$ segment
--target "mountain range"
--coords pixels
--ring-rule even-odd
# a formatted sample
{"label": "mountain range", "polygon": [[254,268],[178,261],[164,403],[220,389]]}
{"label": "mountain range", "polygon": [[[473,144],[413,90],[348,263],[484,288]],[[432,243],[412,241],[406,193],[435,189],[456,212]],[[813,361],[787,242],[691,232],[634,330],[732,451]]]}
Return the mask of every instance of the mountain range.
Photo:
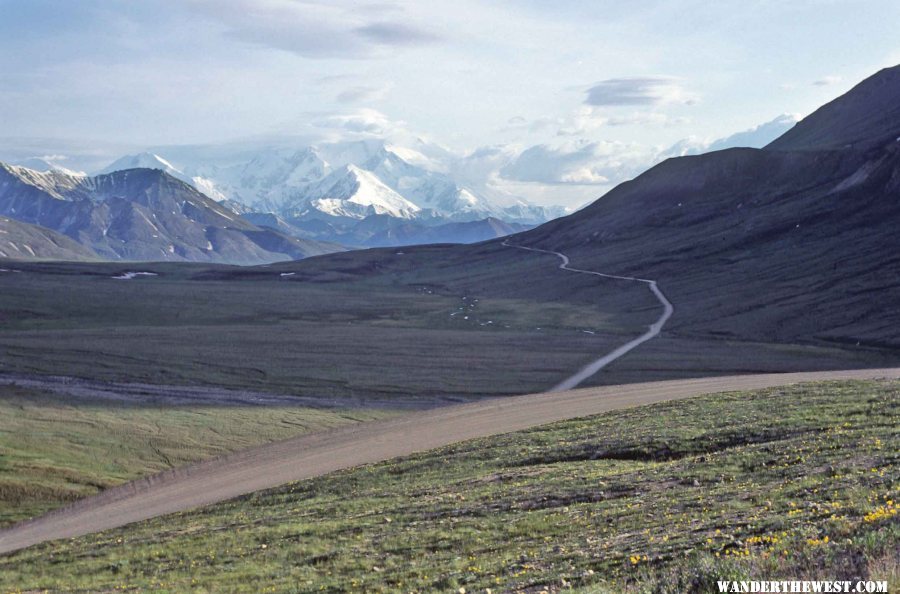
{"label": "mountain range", "polygon": [[[20,222],[43,227],[43,234],[30,233],[27,250],[12,249],[6,257],[75,259],[174,260],[254,264],[306,257],[341,250],[343,245],[355,247],[390,246],[440,242],[476,242],[524,230],[531,226],[490,217],[457,221],[485,213],[466,208],[480,206],[480,200],[427,173],[418,176],[414,188],[409,173],[422,173],[385,150],[370,165],[397,186],[404,186],[424,204],[443,209],[443,216],[414,204],[380,180],[376,173],[348,163],[312,182],[305,178],[304,194],[291,200],[283,199],[278,210],[286,216],[255,210],[218,192],[214,183],[202,178],[188,176],[158,155],[142,154],[120,159],[95,177],[51,166],[42,171],[0,163],[0,213]],[[68,237],[87,249],[60,251],[60,240],[49,241],[51,230]],[[265,168],[258,168],[256,177],[241,177],[244,188],[264,185]],[[309,162],[312,150],[291,163]],[[295,165],[289,180],[302,178]],[[221,198],[213,201],[200,188]],[[271,187],[264,200],[274,201]],[[321,165],[319,174],[330,168]]]}
{"label": "mountain range", "polygon": [[[794,117],[783,116],[753,130],[713,143],[710,148],[753,142],[790,130],[764,149],[727,149],[696,155],[697,146],[672,147],[672,152],[691,155],[667,160],[573,215],[554,220],[563,209],[540,207],[521,201],[501,206],[489,187],[456,183],[458,179],[473,179],[458,162],[451,168],[440,148],[423,143],[412,149],[377,140],[339,142],[219,151],[186,147],[177,153],[180,165],[152,152],[122,157],[93,177],[43,162],[28,163],[35,167],[0,166],[0,215],[70,237],[89,251],[68,256],[136,260],[184,260],[252,264],[317,255],[352,247],[400,246],[421,243],[479,242],[521,232],[552,219],[523,238],[543,238],[548,232],[559,245],[577,251],[590,244],[619,245],[630,228],[665,229],[617,247],[618,253],[643,256],[663,240],[673,242],[664,252],[666,262],[684,252],[714,268],[708,258],[729,244],[727,240],[708,246],[715,225],[757,213],[749,208],[767,200],[755,194],[763,184],[810,182],[842,173],[848,154],[862,155],[891,140],[897,113],[888,70],[859,86],[824,112],[820,110],[794,127]],[[820,212],[833,193],[793,215],[803,219],[808,212]],[[506,169],[525,167],[520,158],[507,162]],[[722,194],[699,200],[697,190],[705,197],[713,186]],[[831,170],[818,170],[822,163],[837,159]],[[767,214],[790,209],[779,202]],[[601,251],[614,267],[618,266],[606,248]],[[859,185],[848,181],[836,194]],[[686,224],[675,241],[675,228]],[[672,213],[664,209],[677,198]]]}
{"label": "mountain range", "polygon": [[[121,157],[91,177],[40,157],[18,161],[17,178],[57,193],[56,184],[72,186],[69,192],[56,198],[103,210],[116,202],[99,205],[97,200],[72,201],[96,180],[125,171],[141,169],[161,172],[154,182],[173,188],[171,177],[218,203],[204,205],[242,223],[230,226],[232,232],[241,232],[244,223],[302,241],[274,245],[266,235],[262,245],[240,241],[249,251],[242,255],[237,244],[209,250],[196,229],[182,241],[178,236],[148,232],[138,224],[127,232],[119,230],[118,243],[99,233],[67,224],[46,214],[27,217],[28,210],[8,187],[3,196],[0,211],[30,224],[44,224],[83,243],[95,257],[126,259],[174,259],[244,263],[271,261],[340,249],[335,244],[353,248],[410,245],[420,243],[473,243],[516,233],[565,214],[564,208],[538,206],[516,197],[491,181],[493,169],[524,181],[540,175],[566,180],[583,174],[554,169],[559,166],[592,172],[596,168],[563,155],[555,165],[553,150],[526,151],[520,154],[499,149],[479,150],[463,157],[419,138],[402,146],[379,139],[304,144],[292,141],[269,146],[256,143],[215,146],[165,147],[162,154],[174,153],[173,160],[155,151]],[[750,131],[717,142],[717,146],[737,142],[758,143],[793,123],[794,119],[784,116]],[[114,197],[141,206],[149,215],[171,219],[173,208],[160,212],[119,188]],[[675,155],[703,150],[704,142],[693,141],[670,149]],[[578,159],[589,159],[592,152],[581,148]]]}
{"label": "mountain range", "polygon": [[105,168],[101,173],[136,167],[160,169],[192,185],[214,199],[240,205],[245,210],[291,218],[339,217],[360,220],[372,214],[384,214],[428,224],[473,221],[492,217],[523,224],[537,224],[565,213],[561,207],[541,207],[519,200],[501,207],[485,196],[488,192],[461,186],[449,174],[440,171],[445,165],[412,150],[390,145],[380,140],[360,140],[295,147],[269,147],[238,156],[218,155],[212,158],[181,151],[182,160],[190,162],[179,169],[162,156],[152,153],[144,153],[122,157]]}
{"label": "mountain range", "polygon": [[[48,244],[65,247],[68,251],[60,256],[134,260],[201,261],[252,264],[299,258],[342,250],[340,246],[290,236],[273,229],[256,226],[199,192],[192,186],[158,169],[131,169],[93,176],[75,175],[56,170],[40,172],[21,167],[0,164],[0,214],[20,222],[39,226],[56,233],[30,231],[18,254],[8,257],[39,257],[37,252],[52,253]],[[67,236],[85,249],[77,250],[70,243],[59,241],[59,234]]]}
{"label": "mountain range", "polygon": [[436,159],[414,150],[391,145],[379,140],[322,143],[303,147],[270,147],[234,154],[218,152],[211,158],[202,151],[183,150],[178,154],[188,165],[178,168],[163,156],[149,152],[121,157],[98,173],[103,174],[138,168],[159,170],[190,185],[253,224],[269,227],[298,238],[337,243],[352,247],[395,246],[434,241],[477,242],[520,231],[565,213],[562,207],[543,207],[505,197],[506,207],[484,197],[493,193],[484,187],[477,191],[461,186],[442,170],[440,149],[422,144]]}

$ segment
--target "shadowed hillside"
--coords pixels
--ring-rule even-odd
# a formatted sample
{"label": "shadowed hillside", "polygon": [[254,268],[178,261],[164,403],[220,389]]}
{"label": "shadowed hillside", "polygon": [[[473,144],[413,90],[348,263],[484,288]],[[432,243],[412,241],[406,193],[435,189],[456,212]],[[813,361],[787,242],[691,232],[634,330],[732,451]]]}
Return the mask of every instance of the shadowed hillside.
{"label": "shadowed hillside", "polygon": [[880,72],[809,117],[765,149],[735,149],[669,160],[617,188],[582,211],[515,237],[519,243],[567,252],[576,265],[618,274],[636,274],[658,280],[677,307],[670,329],[678,332],[788,341],[812,339],[900,347],[900,310],[891,305],[900,301],[900,240],[895,229],[900,216],[900,102],[900,66]]}

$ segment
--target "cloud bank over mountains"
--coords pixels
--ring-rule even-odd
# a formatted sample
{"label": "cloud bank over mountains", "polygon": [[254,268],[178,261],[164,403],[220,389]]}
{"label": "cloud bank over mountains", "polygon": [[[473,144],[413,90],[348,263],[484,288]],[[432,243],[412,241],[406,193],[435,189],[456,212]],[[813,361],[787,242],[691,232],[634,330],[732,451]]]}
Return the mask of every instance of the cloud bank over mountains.
{"label": "cloud bank over mountains", "polygon": [[[0,0],[0,112],[5,116],[0,158],[13,161],[58,154],[68,159],[47,161],[75,171],[95,171],[119,156],[157,147],[246,143],[257,148],[289,138],[296,146],[377,137],[401,147],[414,146],[418,137],[455,155],[457,159],[428,159],[467,174],[488,168],[476,182],[548,204],[579,205],[665,156],[704,148],[736,131],[748,130],[782,112],[806,113],[843,92],[852,80],[896,59],[892,36],[877,33],[900,17],[900,4],[878,0],[870,11],[853,10],[843,3],[826,3],[812,11],[802,3],[780,3],[762,11],[736,0],[699,4],[687,12],[677,0],[651,0],[649,4],[470,0],[419,2],[409,0],[159,0],[155,2],[83,0],[76,2]],[[819,57],[840,48],[842,63],[824,68]],[[867,44],[858,44],[851,31],[874,31]],[[788,54],[793,62],[773,69]]]}
{"label": "cloud bank over mountains", "polygon": [[[188,170],[187,182],[195,174],[192,170],[198,162],[227,168],[239,162],[251,164],[263,154],[293,155],[313,145],[387,147],[407,163],[422,170],[446,176],[455,183],[504,208],[523,200],[545,206],[561,206],[573,209],[597,198],[616,185],[634,177],[664,159],[739,146],[763,147],[798,122],[798,115],[784,114],[756,127],[719,139],[704,139],[696,136],[686,137],[669,146],[647,145],[635,142],[595,141],[559,135],[551,142],[525,146],[513,143],[484,146],[470,151],[457,151],[410,130],[405,122],[393,120],[380,111],[369,108],[356,108],[340,114],[312,114],[299,135],[267,136],[213,145],[163,145],[140,148],[162,156],[167,172]],[[0,151],[0,159],[41,170],[58,169],[68,171],[109,172],[107,165],[122,153],[100,157],[95,150],[86,155],[36,154],[32,151]],[[350,163],[363,164],[366,158],[349,154],[331,156],[331,160],[339,166]],[[215,199],[224,197],[215,186],[202,182],[197,187]],[[152,166],[141,161],[124,159],[117,162],[119,168]],[[261,165],[260,175],[265,175],[265,166]]]}

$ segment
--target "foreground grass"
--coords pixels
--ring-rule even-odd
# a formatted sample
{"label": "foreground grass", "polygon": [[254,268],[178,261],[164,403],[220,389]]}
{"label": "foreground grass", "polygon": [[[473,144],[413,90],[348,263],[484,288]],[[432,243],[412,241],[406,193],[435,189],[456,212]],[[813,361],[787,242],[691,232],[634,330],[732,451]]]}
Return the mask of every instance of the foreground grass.
{"label": "foreground grass", "polygon": [[448,447],[422,454],[301,482],[188,513],[178,514],[83,538],[38,546],[0,559],[0,582],[10,590],[87,590],[344,592],[349,591],[419,592],[556,591],[572,588],[584,592],[715,592],[715,578],[871,577],[897,580],[899,530],[897,521],[900,382],[817,383],[751,393],[731,393],[626,410]]}
{"label": "foreground grass", "polygon": [[145,407],[105,402],[68,401],[62,397],[16,387],[0,386],[0,526],[38,514],[60,505],[141,476],[256,445],[348,423],[385,416],[387,412],[324,410],[296,407]]}

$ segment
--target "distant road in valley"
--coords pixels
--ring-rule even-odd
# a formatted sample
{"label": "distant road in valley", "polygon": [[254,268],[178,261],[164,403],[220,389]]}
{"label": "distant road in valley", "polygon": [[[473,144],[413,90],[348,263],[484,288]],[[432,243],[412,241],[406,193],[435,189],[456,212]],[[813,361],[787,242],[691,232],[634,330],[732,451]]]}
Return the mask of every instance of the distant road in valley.
{"label": "distant road in valley", "polygon": [[75,537],[159,516],[215,503],[249,493],[365,464],[374,463],[471,439],[512,432],[566,419],[582,417],[619,409],[725,391],[760,389],[809,381],[890,378],[900,378],[900,368],[884,369],[730,376],[610,386],[494,399],[415,412],[383,421],[367,422],[260,446],[220,458],[168,471],[113,488],[50,513],[0,532],[0,553],[7,553],[50,540]]}
{"label": "distant road in valley", "polygon": [[649,326],[647,332],[628,342],[599,358],[564,380],[549,390],[551,392],[563,391],[575,388],[588,378],[594,375],[609,364],[623,356],[638,346],[657,336],[674,312],[673,305],[659,288],[655,280],[615,275],[573,268],[569,266],[569,258],[564,254],[559,252],[511,244],[506,239],[501,245],[529,251],[554,255],[560,258],[562,262],[558,268],[567,271],[613,279],[637,282],[647,284],[654,295],[664,308],[658,320]]}

